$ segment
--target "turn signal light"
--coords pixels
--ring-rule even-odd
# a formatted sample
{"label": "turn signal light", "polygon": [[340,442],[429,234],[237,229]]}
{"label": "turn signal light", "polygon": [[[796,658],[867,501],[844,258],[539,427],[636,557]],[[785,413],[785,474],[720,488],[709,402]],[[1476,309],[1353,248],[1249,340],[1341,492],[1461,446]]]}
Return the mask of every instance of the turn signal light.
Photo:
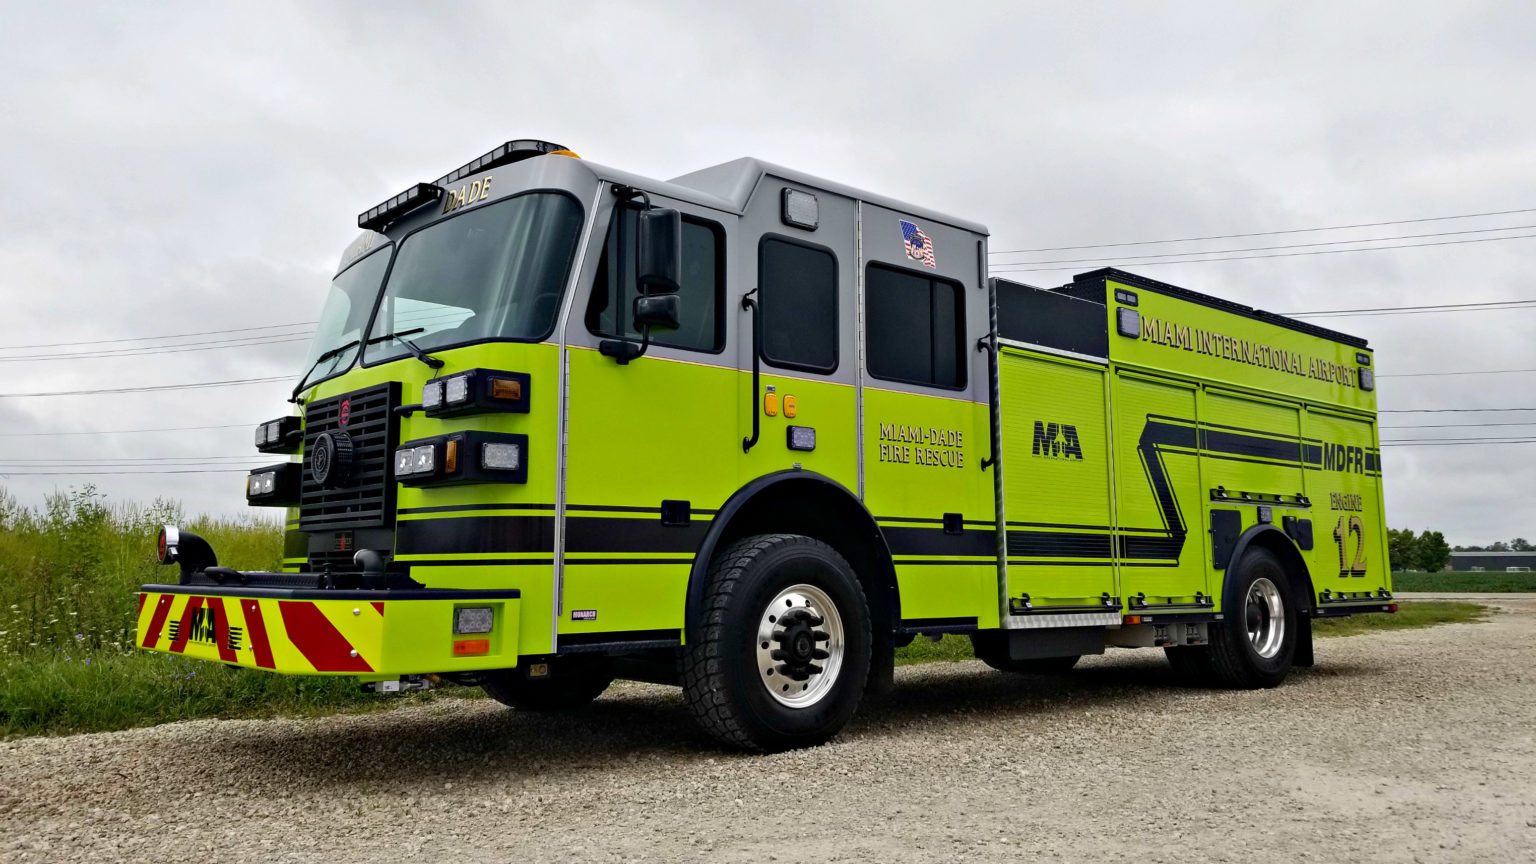
{"label": "turn signal light", "polygon": [[522,383],[514,379],[502,378],[491,378],[491,397],[497,399],[520,401],[522,397]]}

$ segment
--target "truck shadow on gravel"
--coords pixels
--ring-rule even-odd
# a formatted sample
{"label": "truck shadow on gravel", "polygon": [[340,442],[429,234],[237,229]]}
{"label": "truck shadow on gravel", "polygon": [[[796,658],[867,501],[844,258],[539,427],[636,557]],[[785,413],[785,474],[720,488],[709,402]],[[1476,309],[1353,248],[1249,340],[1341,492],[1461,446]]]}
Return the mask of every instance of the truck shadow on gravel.
{"label": "truck shadow on gravel", "polygon": [[[651,686],[620,687],[581,711],[558,715],[525,714],[486,700],[447,700],[412,709],[335,717],[300,723],[227,725],[204,752],[244,774],[279,784],[418,788],[424,776],[450,782],[515,782],[555,772],[563,777],[655,761],[659,772],[701,760],[752,760],[761,758],[724,749],[697,729],[677,689]],[[867,703],[836,743],[889,736],[953,733],[957,724],[1004,717],[1041,730],[1082,720],[1086,713],[1117,706],[1122,710],[1199,710],[1201,701],[1230,694],[1185,684],[1160,659],[1116,658],[1057,676],[1009,675],[970,662],[926,664],[899,674],[893,693]],[[1286,690],[1310,679],[1381,675],[1382,669],[1361,665],[1339,664],[1294,672],[1292,681],[1276,690],[1241,693],[1243,699],[1291,699]]]}

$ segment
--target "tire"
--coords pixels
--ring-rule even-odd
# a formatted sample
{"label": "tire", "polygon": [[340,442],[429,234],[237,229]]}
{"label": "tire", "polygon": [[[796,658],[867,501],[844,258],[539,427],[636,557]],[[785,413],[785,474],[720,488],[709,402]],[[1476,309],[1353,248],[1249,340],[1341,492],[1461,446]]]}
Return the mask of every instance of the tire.
{"label": "tire", "polygon": [[872,644],[867,600],[855,574],[843,557],[825,543],[800,535],[776,534],[747,537],[720,552],[712,563],[699,620],[692,625],[681,659],[684,697],[694,717],[708,734],[727,745],[760,752],[774,752],[822,744],[840,731],[856,713],[869,677]]}
{"label": "tire", "polygon": [[[1298,632],[1297,617],[1286,572],[1279,559],[1270,550],[1255,548],[1247,551],[1224,587],[1223,620],[1210,624],[1210,643],[1206,652],[1207,677],[1214,685],[1236,689],[1272,688],[1282,683],[1288,673],[1295,655]],[[1167,652],[1172,663],[1174,653],[1193,649],[1182,648]]]}
{"label": "tire", "polygon": [[607,667],[606,657],[563,657],[551,661],[551,675],[541,679],[529,679],[522,669],[511,669],[482,673],[481,687],[489,696],[505,705],[519,710],[544,713],[568,712],[585,706],[602,694],[612,682],[613,678]]}
{"label": "tire", "polygon": [[1008,656],[1006,634],[1001,631],[984,631],[970,634],[974,654],[987,665],[996,670],[1015,674],[1046,675],[1064,674],[1072,669],[1080,659],[1080,655],[1025,659],[1012,659]]}

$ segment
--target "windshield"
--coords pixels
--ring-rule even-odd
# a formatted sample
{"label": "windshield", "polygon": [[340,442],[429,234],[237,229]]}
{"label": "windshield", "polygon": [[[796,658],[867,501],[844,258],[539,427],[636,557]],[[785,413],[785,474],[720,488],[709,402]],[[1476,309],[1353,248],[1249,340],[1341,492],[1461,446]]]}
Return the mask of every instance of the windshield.
{"label": "windshield", "polygon": [[403,334],[423,350],[496,339],[524,341],[544,340],[552,330],[582,221],[581,207],[571,198],[556,192],[519,195],[439,222],[408,236],[401,244],[368,340],[383,339],[365,348],[365,361],[375,363],[406,355],[407,348],[388,334]]}
{"label": "windshield", "polygon": [[322,355],[348,343],[360,340],[390,259],[387,245],[355,262],[334,278],[319,319],[314,339],[305,362],[304,370],[312,370],[307,378],[311,384],[350,368],[358,352],[356,345],[316,365]]}

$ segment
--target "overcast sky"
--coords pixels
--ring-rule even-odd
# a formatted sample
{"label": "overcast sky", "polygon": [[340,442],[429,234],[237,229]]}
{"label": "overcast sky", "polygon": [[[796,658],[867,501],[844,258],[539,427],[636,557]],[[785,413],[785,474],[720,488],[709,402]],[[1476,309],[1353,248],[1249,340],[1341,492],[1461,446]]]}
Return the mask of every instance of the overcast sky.
{"label": "overcast sky", "polygon": [[[1397,1],[1378,3],[775,3],[132,4],[0,3],[0,394],[280,376],[291,381],[205,390],[76,397],[0,398],[0,482],[26,503],[88,479],[117,500],[175,496],[191,511],[243,514],[243,473],[79,477],[19,475],[20,460],[250,455],[253,423],[283,415],[305,342],[143,356],[16,362],[8,357],[84,350],[14,347],[312,322],[359,211],[516,136],[553,139],[596,161],[662,179],[749,154],[988,224],[997,250],[1195,237],[1536,208],[1536,5]],[[1536,239],[1128,269],[1277,312],[1535,298]],[[1388,448],[1385,465],[1389,525],[1442,529],[1453,544],[1536,536],[1536,444]],[[1384,374],[1536,368],[1536,310],[1312,319],[1370,339]],[[1536,406],[1536,373],[1381,379],[1383,409]],[[1141,255],[1536,225],[1533,214],[1181,245],[1003,256],[998,259],[1144,261]],[[1536,412],[1492,414],[1383,414],[1383,439],[1531,435],[1536,426],[1389,430],[1408,424],[1536,421]],[[158,434],[21,437],[17,435],[226,424],[237,428]],[[1049,286],[1092,264],[1014,277]],[[1530,229],[1439,238],[1447,240],[1536,233]],[[208,338],[298,332],[292,327]]]}

